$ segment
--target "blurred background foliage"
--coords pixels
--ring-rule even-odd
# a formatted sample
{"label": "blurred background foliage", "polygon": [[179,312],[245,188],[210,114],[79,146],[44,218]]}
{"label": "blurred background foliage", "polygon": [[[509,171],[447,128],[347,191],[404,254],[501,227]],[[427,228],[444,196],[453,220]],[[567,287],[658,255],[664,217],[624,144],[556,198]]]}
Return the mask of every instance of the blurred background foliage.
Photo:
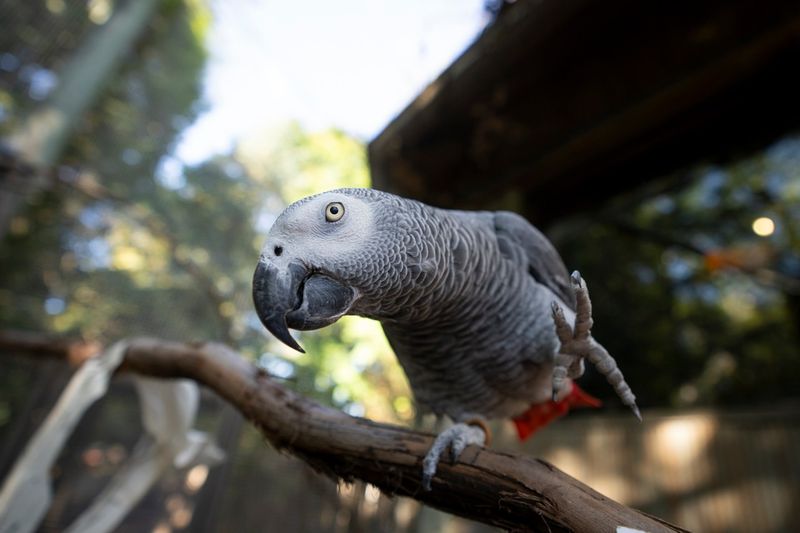
{"label": "blurred background foliage", "polygon": [[[553,228],[553,237],[569,268],[579,268],[590,284],[593,297],[596,335],[604,342],[634,384],[643,406],[745,405],[770,404],[797,397],[796,380],[800,375],[800,189],[800,136],[784,138],[762,152],[721,166],[704,164],[613,201],[597,213],[568,220]],[[594,393],[609,396],[595,375],[589,377]]]}
{"label": "blurred background foliage", "polygon": [[[69,139],[44,183],[34,191],[12,189],[25,180],[8,177],[0,185],[23,199],[0,246],[0,323],[1,327],[51,332],[109,343],[130,335],[148,335],[184,341],[214,340],[228,343],[298,391],[358,416],[410,424],[416,415],[407,383],[376,323],[350,317],[320,331],[302,334],[306,354],[293,353],[266,335],[251,307],[250,278],[267,230],[285,205],[308,194],[342,186],[367,187],[370,183],[364,143],[338,130],[306,131],[297,123],[270,124],[240,141],[230,152],[186,168],[173,155],[178,135],[205,109],[199,84],[207,56],[205,37],[211,14],[200,0],[160,2],[126,61],[110,74],[96,100],[70,129]],[[800,367],[800,137],[787,137],[761,152],[724,165],[703,165],[628,194],[592,213],[566,219],[548,230],[570,269],[579,269],[591,286],[595,311],[595,333],[616,357],[645,408],[774,403],[796,398]],[[0,1],[0,136],[11,137],[49,100],[64,69],[80,60],[80,45],[130,2],[49,0],[40,2]],[[303,467],[267,456],[257,433],[247,430],[231,444],[250,458],[231,467],[247,492],[217,492],[231,512],[222,521],[254,514],[243,502],[259,499],[262,490],[279,499],[277,487],[298,498],[309,484],[291,480]],[[140,428],[110,423],[131,404],[116,399],[92,411],[62,461],[61,471],[112,467]],[[34,390],[63,383],[64,373],[1,360],[0,364],[0,441],[18,445],[23,440],[14,424],[24,417],[34,426],[46,410],[26,403]],[[314,523],[342,524],[368,506],[367,520],[412,526],[429,520],[405,499],[389,508],[372,493],[327,485],[317,490]],[[615,407],[610,389],[589,370],[585,387]],[[207,397],[207,425],[214,428],[220,407]],[[13,456],[0,454],[0,472],[6,472]],[[256,483],[262,477],[273,484],[274,491]],[[48,375],[48,384],[37,384],[37,375]],[[235,520],[218,530],[237,530]],[[325,512],[331,497],[339,503]]]}
{"label": "blurred background foliage", "polygon": [[[412,414],[407,387],[376,324],[350,319],[310,336],[308,355],[290,354],[267,338],[252,310],[250,291],[252,272],[267,229],[285,205],[313,192],[343,186],[369,186],[364,144],[336,130],[308,133],[292,123],[266,127],[263,132],[243,140],[233,152],[184,171],[171,153],[178,135],[202,110],[199,83],[206,54],[203,43],[208,13],[199,2],[164,2],[137,46],[137,61],[127,63],[109,82],[104,94],[76,127],[51,187],[30,199],[33,204],[11,221],[9,233],[1,250],[0,319],[7,327],[49,330],[109,342],[128,335],[149,335],[181,340],[221,340],[257,359],[281,377],[295,381],[300,390],[358,413],[389,420],[408,420]],[[3,58],[15,68],[5,70],[0,101],[13,103],[3,109],[2,131],[10,132],[45,98],[24,73],[34,71],[54,77],[69,47],[41,48],[48,40],[40,32],[81,30],[81,35],[58,37],[77,44],[95,20],[96,3],[56,3],[18,11],[9,3],[4,5],[18,35],[5,33]]]}

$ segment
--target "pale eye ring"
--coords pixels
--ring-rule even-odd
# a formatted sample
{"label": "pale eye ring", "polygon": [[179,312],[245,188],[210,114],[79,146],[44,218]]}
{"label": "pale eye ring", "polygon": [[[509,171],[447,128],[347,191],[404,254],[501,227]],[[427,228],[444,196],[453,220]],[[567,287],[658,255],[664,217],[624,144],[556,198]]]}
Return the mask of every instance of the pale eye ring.
{"label": "pale eye ring", "polygon": [[344,205],[340,202],[331,202],[326,206],[325,211],[325,215],[326,221],[331,222],[335,222],[341,219],[345,212]]}

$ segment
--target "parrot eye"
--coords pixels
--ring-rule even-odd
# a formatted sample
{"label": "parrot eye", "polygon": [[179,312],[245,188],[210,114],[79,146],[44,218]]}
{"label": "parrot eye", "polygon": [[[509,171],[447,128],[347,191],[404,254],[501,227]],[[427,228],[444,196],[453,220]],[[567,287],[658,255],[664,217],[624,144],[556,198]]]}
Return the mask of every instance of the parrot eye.
{"label": "parrot eye", "polygon": [[326,207],[325,211],[325,215],[326,221],[331,222],[335,222],[341,219],[344,214],[344,207],[342,203],[338,202],[330,202]]}

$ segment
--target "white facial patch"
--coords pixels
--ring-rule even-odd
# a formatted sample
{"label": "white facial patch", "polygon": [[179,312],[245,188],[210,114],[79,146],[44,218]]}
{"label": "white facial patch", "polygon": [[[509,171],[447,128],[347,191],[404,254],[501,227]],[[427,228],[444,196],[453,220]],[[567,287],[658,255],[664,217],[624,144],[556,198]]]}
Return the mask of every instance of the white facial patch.
{"label": "white facial patch", "polygon": [[[312,263],[327,264],[334,264],[358,250],[362,249],[373,232],[373,215],[371,207],[359,198],[336,192],[326,192],[300,201],[290,206],[280,215],[271,229],[262,253],[267,257],[275,256],[275,246],[281,247],[281,254],[273,259],[277,264],[297,257]],[[344,213],[340,219],[332,222],[326,219],[326,208],[335,201],[343,205]]]}

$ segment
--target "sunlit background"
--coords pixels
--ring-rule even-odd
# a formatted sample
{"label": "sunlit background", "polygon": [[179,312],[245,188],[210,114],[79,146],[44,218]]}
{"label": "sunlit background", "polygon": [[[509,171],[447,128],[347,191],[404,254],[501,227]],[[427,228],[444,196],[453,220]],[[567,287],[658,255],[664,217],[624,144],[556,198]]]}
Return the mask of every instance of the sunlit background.
{"label": "sunlit background", "polygon": [[[14,166],[3,184],[12,205],[0,251],[0,324],[5,328],[52,332],[109,343],[131,335],[226,342],[295,390],[356,415],[401,424],[420,424],[408,386],[376,322],[347,318],[326,329],[302,334],[306,354],[293,352],[266,335],[251,307],[250,282],[258,251],[271,224],[288,202],[334,187],[371,185],[365,145],[492,22],[496,2],[447,0],[306,2],[168,0],[0,1],[0,135],[30,163],[53,169],[44,180],[33,180],[25,165]],[[560,421],[525,445],[524,452],[539,455],[609,496],[690,527],[708,531],[782,531],[790,523],[800,483],[797,384],[800,380],[800,135],[790,135],[727,164],[702,163],[645,190],[631,190],[597,213],[567,218],[547,229],[570,268],[579,268],[592,286],[597,334],[619,360],[645,411],[643,426],[623,415],[607,386],[590,371],[585,387],[606,400],[606,410]],[[412,500],[384,497],[372,486],[333,483],[266,446],[257,432],[213,395],[204,393],[200,424],[228,451],[229,461],[210,469],[202,465],[171,474],[136,507],[119,531],[251,531],[280,519],[294,531],[483,531],[483,527],[421,508]],[[141,427],[132,386],[121,378],[107,398],[87,414],[54,468],[55,499],[41,531],[58,531],[76,517],[127,459]],[[4,476],[70,375],[66,366],[5,357],[0,363],[0,474]],[[101,33],[126,15],[135,29],[127,44]],[[497,424],[501,448],[520,451],[508,425]],[[106,52],[128,58],[99,72]]]}
{"label": "sunlit background", "polygon": [[213,23],[205,40],[209,49],[209,58],[203,78],[203,95],[208,107],[181,136],[175,153],[178,159],[189,164],[196,164],[216,154],[229,152],[237,141],[257,133],[266,127],[290,120],[296,121],[306,130],[337,128],[362,141],[370,140],[461,52],[490,19],[481,0],[457,2],[446,0],[394,2],[388,1],[350,0],[334,3],[316,0],[309,3],[240,1],[212,3]]}

